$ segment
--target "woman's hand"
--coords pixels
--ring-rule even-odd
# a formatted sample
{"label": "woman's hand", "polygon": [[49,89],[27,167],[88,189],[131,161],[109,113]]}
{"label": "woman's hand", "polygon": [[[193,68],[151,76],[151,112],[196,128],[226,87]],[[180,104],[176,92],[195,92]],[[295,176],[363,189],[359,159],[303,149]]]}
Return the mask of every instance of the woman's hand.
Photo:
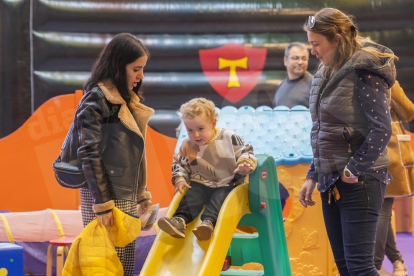
{"label": "woman's hand", "polygon": [[312,194],[316,186],[316,182],[312,179],[306,179],[302,187],[299,192],[299,200],[301,204],[305,207],[310,206],[314,206],[316,202],[312,199]]}
{"label": "woman's hand", "polygon": [[350,178],[346,177],[344,173],[342,173],[341,176],[341,180],[344,182],[348,183],[353,184],[358,182],[358,177],[354,177]]}
{"label": "woman's hand", "polygon": [[149,199],[146,200],[140,203],[140,206],[143,214],[148,208],[150,208],[152,205],[152,201]]}
{"label": "woman's hand", "polygon": [[245,175],[249,174],[249,173],[253,172],[253,167],[249,164],[245,162],[244,162],[240,164],[239,164],[237,168],[235,169],[233,173],[235,174],[238,173],[244,176]]}
{"label": "woman's hand", "polygon": [[99,215],[97,215],[98,220],[98,224],[101,226],[112,226],[113,224],[113,218],[112,209],[110,212],[105,214]]}
{"label": "woman's hand", "polygon": [[191,186],[186,183],[188,182],[182,181],[181,181],[175,184],[175,192],[173,193],[177,193],[178,190],[181,194],[185,191],[182,189],[186,188],[191,189]]}

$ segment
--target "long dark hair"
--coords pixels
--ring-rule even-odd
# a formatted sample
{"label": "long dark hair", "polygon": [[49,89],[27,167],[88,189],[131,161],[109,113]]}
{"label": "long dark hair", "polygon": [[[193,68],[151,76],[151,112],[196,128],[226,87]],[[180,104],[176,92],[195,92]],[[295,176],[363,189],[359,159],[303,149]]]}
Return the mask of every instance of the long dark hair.
{"label": "long dark hair", "polygon": [[[122,97],[126,102],[130,102],[130,95],[127,84],[126,71],[126,66],[142,56],[149,56],[149,51],[142,43],[142,42],[132,35],[127,33],[121,33],[113,38],[105,47],[100,54],[92,69],[91,75],[84,85],[84,90],[90,90],[100,82],[106,79],[110,79],[117,89]],[[133,90],[139,97],[142,101],[144,99],[142,93],[138,91],[142,84],[142,79]]]}

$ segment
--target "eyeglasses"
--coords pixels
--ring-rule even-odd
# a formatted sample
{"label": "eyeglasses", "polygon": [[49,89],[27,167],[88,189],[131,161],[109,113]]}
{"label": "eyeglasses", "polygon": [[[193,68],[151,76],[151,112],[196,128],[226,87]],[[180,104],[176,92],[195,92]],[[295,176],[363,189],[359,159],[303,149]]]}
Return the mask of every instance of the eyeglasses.
{"label": "eyeglasses", "polygon": [[[315,16],[311,15],[312,16],[309,16],[307,21],[307,25],[311,30],[314,27],[317,20],[316,20]],[[335,27],[336,33],[339,33],[338,27],[334,24],[329,23],[325,22],[321,22],[321,23],[330,25],[334,27]]]}
{"label": "eyeglasses", "polygon": [[308,57],[304,56],[301,57],[297,56],[290,56],[287,58],[289,58],[294,61],[297,62],[300,60],[304,61],[302,62],[306,62],[310,59]]}

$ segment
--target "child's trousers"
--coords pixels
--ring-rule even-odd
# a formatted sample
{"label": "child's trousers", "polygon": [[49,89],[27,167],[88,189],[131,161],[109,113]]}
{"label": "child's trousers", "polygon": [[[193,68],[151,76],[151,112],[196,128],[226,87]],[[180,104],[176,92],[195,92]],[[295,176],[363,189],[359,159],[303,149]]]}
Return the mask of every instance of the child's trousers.
{"label": "child's trousers", "polygon": [[191,187],[181,201],[174,215],[183,218],[186,224],[194,220],[199,214],[205,204],[206,206],[201,218],[202,221],[206,220],[210,220],[213,224],[215,226],[218,216],[221,207],[228,194],[231,192],[234,187],[233,185],[226,187],[215,188],[211,188],[199,183],[195,182],[191,182]]}

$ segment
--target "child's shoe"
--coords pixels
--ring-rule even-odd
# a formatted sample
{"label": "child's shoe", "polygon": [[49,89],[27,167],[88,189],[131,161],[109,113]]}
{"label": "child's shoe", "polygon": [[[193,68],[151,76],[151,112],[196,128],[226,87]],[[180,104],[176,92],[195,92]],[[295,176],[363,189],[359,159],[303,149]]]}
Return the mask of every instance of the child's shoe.
{"label": "child's shoe", "polygon": [[198,227],[193,230],[194,235],[196,236],[198,240],[202,241],[209,240],[211,237],[213,233],[214,228],[213,223],[209,220],[204,220]]}
{"label": "child's shoe", "polygon": [[185,232],[186,226],[184,221],[185,220],[180,217],[166,218],[168,217],[163,217],[158,220],[158,224],[159,228],[173,237],[178,238],[185,238]]}
{"label": "child's shoe", "polygon": [[408,275],[408,270],[406,266],[403,261],[398,260],[394,262],[393,265],[394,270],[392,275],[397,276],[403,276]]}

